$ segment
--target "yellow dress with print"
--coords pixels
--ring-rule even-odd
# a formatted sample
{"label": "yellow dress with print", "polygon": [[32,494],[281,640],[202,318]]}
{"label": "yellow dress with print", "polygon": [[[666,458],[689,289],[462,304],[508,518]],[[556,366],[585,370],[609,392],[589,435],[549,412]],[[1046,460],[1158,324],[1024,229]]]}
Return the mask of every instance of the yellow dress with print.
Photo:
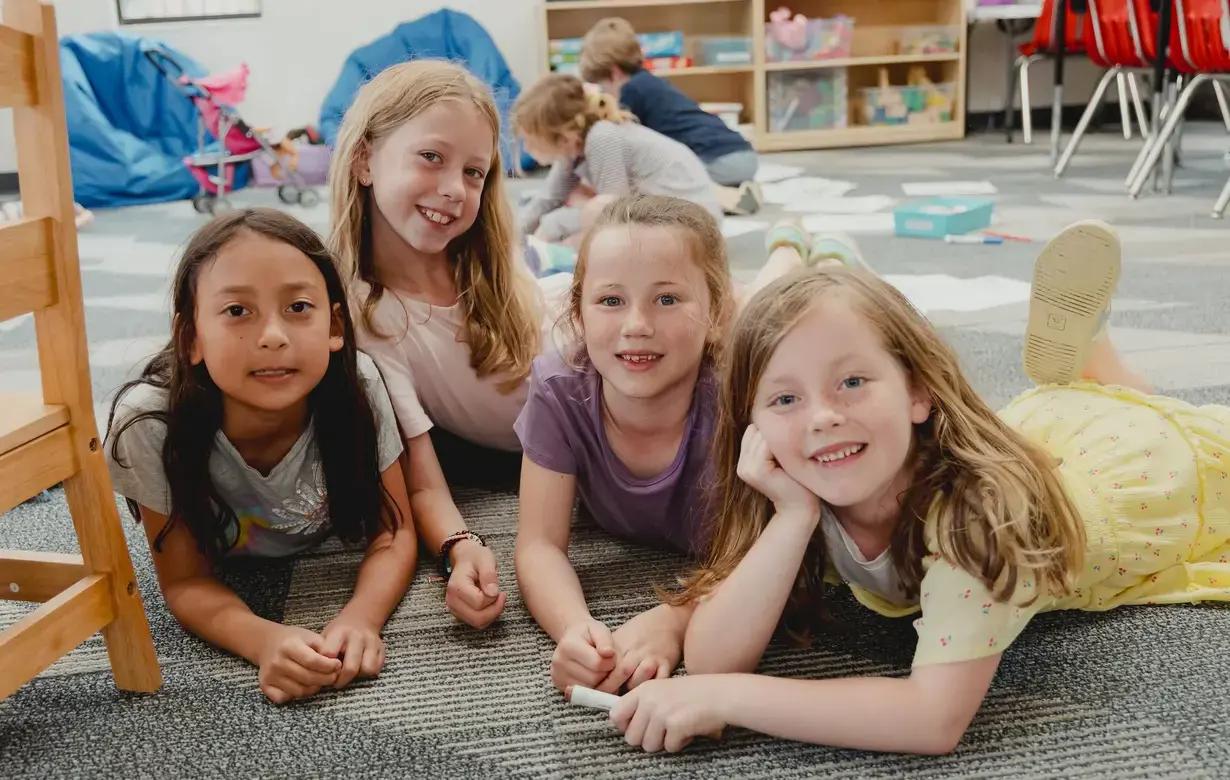
{"label": "yellow dress with print", "polygon": [[[1124,605],[1230,601],[1230,407],[1192,405],[1176,399],[1143,394],[1128,388],[1081,382],[1069,385],[1040,387],[1022,394],[1000,412],[1001,419],[1063,461],[1058,469],[1087,530],[1085,567],[1073,592],[1060,599],[1042,597],[1022,608],[1035,582],[1026,577],[1010,603],[995,602],[979,580],[933,553],[924,563],[925,575],[920,587],[921,617],[914,621],[919,639],[913,665],[970,660],[1001,652],[1016,638],[1035,613],[1059,609],[1106,610]],[[854,594],[865,605],[887,616],[906,615],[919,607],[903,610],[857,587]]]}

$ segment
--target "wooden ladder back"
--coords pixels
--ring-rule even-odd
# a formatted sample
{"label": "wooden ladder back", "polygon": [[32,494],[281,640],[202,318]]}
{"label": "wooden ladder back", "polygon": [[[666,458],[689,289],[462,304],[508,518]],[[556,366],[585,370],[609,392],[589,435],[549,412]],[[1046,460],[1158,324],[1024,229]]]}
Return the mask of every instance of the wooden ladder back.
{"label": "wooden ladder back", "polygon": [[66,125],[54,8],[37,0],[4,0],[0,22],[0,107],[12,108],[24,218],[0,228],[0,322],[29,312],[34,315],[42,395],[0,394],[0,513],[62,482],[82,554],[72,555],[0,550],[0,598],[41,603],[37,609],[0,633],[0,700],[6,697],[101,629],[117,686],[130,691],[154,691],[161,686],[160,672],[105,462],[94,413],[86,337]]}

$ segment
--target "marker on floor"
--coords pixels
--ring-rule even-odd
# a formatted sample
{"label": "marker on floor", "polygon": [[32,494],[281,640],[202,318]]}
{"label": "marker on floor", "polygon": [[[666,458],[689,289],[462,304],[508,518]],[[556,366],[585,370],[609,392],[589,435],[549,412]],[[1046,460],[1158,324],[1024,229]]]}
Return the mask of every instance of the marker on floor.
{"label": "marker on floor", "polygon": [[1005,240],[1001,237],[985,235],[969,235],[949,234],[945,236],[944,241],[951,244],[1003,244]]}

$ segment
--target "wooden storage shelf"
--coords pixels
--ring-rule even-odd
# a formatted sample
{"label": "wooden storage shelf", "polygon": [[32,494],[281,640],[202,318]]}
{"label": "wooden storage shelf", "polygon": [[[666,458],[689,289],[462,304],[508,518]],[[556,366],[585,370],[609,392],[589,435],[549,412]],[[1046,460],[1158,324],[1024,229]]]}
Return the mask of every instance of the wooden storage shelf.
{"label": "wooden storage shelf", "polygon": [[[743,122],[749,125],[748,135],[758,152],[866,146],[959,139],[965,136],[965,80],[967,37],[963,0],[567,0],[542,4],[542,60],[549,64],[549,40],[579,38],[599,19],[614,16],[626,18],[639,33],[682,31],[686,40],[704,36],[747,36],[752,42],[752,63],[745,65],[703,65],[654,71],[655,75],[671,79],[680,90],[699,102],[743,102]],[[848,90],[846,128],[770,131],[769,75],[816,70],[835,72],[843,68]],[[911,66],[924,66],[932,81],[954,84],[951,122],[874,126],[860,124],[862,89],[876,85],[880,68],[886,68],[894,86],[902,84]],[[850,57],[829,60],[769,62],[766,56],[766,23],[770,12],[783,5],[810,18],[832,18],[843,14],[855,19]],[[902,29],[917,26],[949,26],[957,36],[956,53],[902,54],[895,49]]]}

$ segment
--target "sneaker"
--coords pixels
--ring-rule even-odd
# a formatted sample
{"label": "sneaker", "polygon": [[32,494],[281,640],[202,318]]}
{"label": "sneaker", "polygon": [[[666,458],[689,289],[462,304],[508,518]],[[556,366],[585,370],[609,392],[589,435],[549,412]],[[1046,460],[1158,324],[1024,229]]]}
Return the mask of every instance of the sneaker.
{"label": "sneaker", "polygon": [[746,216],[754,214],[760,210],[763,200],[763,194],[759,184],[753,181],[743,183],[737,187],[717,186],[718,199],[724,214],[731,216]]}
{"label": "sneaker", "polygon": [[872,271],[870,265],[865,261],[857,244],[851,237],[843,233],[816,233],[811,240],[812,248],[807,260],[807,264],[812,267],[833,262],[853,268],[858,268],[868,271]]}
{"label": "sneaker", "polygon": [[1038,385],[1070,383],[1078,379],[1088,361],[1093,340],[1103,334],[1109,319],[1110,305],[1121,270],[1121,251],[1118,238],[1109,225],[1101,221],[1089,220],[1074,223],[1048,242],[1035,262],[1024,351],[1024,365],[1027,375]]}
{"label": "sneaker", "polygon": [[805,262],[812,252],[812,242],[811,237],[804,229],[800,220],[796,219],[786,219],[775,224],[766,234],[765,245],[766,251],[770,256],[777,248],[786,247],[794,249],[798,254],[800,259]]}

